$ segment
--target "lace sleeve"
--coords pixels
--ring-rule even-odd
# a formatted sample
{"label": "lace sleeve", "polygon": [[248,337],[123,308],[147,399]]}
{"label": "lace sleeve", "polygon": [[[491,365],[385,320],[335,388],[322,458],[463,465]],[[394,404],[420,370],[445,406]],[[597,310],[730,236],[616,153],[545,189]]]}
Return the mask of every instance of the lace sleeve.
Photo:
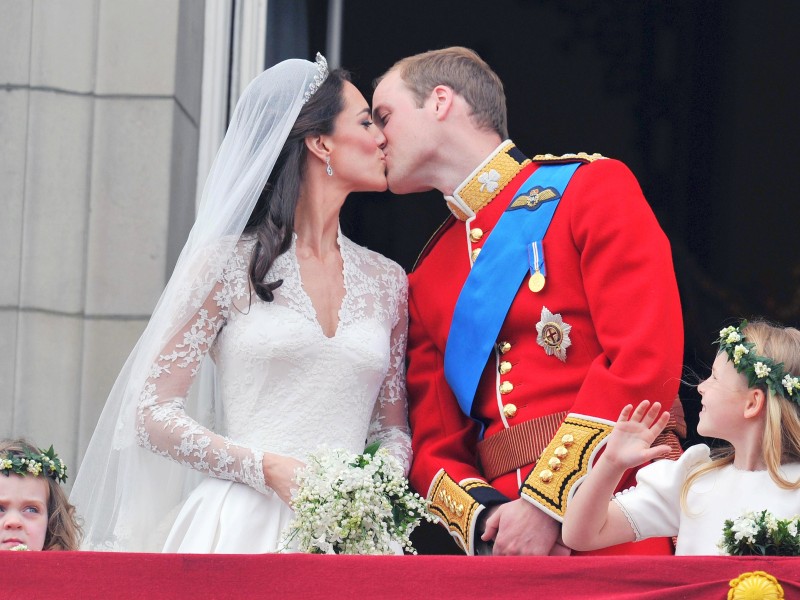
{"label": "lace sleeve", "polygon": [[[248,293],[243,277],[243,269],[228,266],[214,281],[211,291],[186,324],[166,345],[151,368],[150,374],[141,393],[137,411],[136,426],[137,441],[139,445],[160,455],[213,477],[246,484],[265,494],[272,492],[265,484],[262,467],[263,451],[238,445],[202,426],[185,412],[185,402],[194,377],[198,371],[201,363],[226,321],[234,301],[246,297]],[[237,251],[235,259],[240,262],[245,259]]]}
{"label": "lace sleeve", "polygon": [[407,295],[407,279],[402,270],[398,278],[400,282],[399,289],[395,290],[397,307],[390,339],[390,364],[375,405],[368,433],[368,443],[378,442],[402,463],[406,476],[410,467],[412,455],[410,433],[408,422],[405,377],[405,362],[408,322]]}

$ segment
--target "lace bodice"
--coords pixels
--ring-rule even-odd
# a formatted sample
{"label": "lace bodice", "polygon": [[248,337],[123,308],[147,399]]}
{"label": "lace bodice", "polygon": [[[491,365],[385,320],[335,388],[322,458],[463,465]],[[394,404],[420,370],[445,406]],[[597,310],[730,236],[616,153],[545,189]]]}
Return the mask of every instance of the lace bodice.
{"label": "lace bodice", "polygon": [[[303,289],[294,241],[290,249],[275,260],[267,280],[283,279],[272,303],[264,302],[249,290],[247,268],[254,240],[241,240],[227,261],[211,252],[199,286],[190,286],[182,292],[191,300],[190,317],[176,317],[187,324],[171,339],[154,364],[141,395],[137,413],[137,439],[141,446],[214,477],[244,483],[267,494],[261,462],[265,451],[302,459],[321,446],[360,452],[368,442],[379,441],[408,468],[411,456],[404,373],[407,326],[407,280],[401,267],[381,256],[355,244],[339,233],[339,242],[344,268],[345,295],[339,313],[339,324],[333,337],[325,337],[308,294]],[[204,356],[209,353],[216,366],[216,396],[223,408],[223,417],[215,432],[203,427],[186,413],[185,404],[189,389]],[[213,290],[200,297],[195,289]]]}

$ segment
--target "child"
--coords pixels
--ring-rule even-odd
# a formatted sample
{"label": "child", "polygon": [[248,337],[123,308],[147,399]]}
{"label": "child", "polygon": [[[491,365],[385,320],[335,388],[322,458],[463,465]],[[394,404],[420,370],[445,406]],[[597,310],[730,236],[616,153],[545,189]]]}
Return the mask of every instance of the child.
{"label": "child", "polygon": [[80,543],[81,532],[76,520],[75,509],[69,502],[59,483],[66,480],[66,467],[52,449],[42,451],[22,440],[8,440],[0,442],[0,550],[77,550]]}
{"label": "child", "polygon": [[568,505],[562,532],[565,544],[576,550],[588,550],[655,536],[677,536],[676,554],[710,555],[720,553],[717,544],[722,537],[725,519],[735,519],[748,510],[769,510],[777,518],[788,518],[800,513],[800,363],[800,331],[759,322],[743,323],[738,327],[727,327],[720,332],[719,349],[710,377],[697,386],[703,402],[696,431],[702,435],[727,441],[728,446],[712,452],[707,445],[690,446],[678,461],[660,460],[638,471],[637,486],[610,498],[624,471],[665,454],[667,446],[649,447],[667,422],[668,413],[659,414],[661,406],[644,401],[634,410],[631,404],[624,408],[601,456]]}

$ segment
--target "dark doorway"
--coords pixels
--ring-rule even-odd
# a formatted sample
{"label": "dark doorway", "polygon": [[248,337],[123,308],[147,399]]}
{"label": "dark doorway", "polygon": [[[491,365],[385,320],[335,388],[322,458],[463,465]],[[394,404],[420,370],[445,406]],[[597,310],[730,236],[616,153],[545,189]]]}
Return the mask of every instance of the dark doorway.
{"label": "dark doorway", "polygon": [[[345,5],[342,64],[353,72],[354,82],[369,100],[372,80],[403,56],[454,44],[474,48],[497,72],[506,85],[511,137],[525,153],[600,152],[630,165],[671,242],[684,311],[686,383],[691,384],[706,375],[715,355],[712,341],[720,327],[743,317],[762,316],[788,324],[800,326],[800,212],[797,201],[800,172],[793,164],[800,141],[800,94],[794,80],[800,73],[800,58],[794,39],[800,27],[800,3],[790,0],[755,3],[744,0],[647,0],[632,2],[625,0],[537,0],[367,2],[348,0]],[[389,256],[410,270],[422,246],[448,213],[438,192],[402,197],[377,194],[356,195],[347,202],[341,223],[346,233],[356,241]],[[697,440],[693,432],[700,399],[690,384],[680,390],[690,427],[689,445]],[[311,12],[324,10],[325,1],[309,2]]]}

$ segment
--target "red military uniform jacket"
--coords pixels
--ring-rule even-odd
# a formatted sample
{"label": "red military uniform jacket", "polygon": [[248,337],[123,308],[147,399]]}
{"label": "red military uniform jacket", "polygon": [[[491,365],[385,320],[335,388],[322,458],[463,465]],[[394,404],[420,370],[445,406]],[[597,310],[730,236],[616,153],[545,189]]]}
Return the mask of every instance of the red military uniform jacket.
{"label": "red military uniform jacket", "polygon": [[[466,553],[474,553],[476,519],[485,508],[521,495],[560,521],[574,485],[585,474],[623,406],[647,398],[669,407],[676,396],[682,364],[683,332],[681,311],[669,244],[630,170],[618,161],[585,156],[562,197],[542,243],[547,274],[545,287],[536,294],[529,289],[527,276],[521,284],[481,376],[470,417],[461,410],[445,378],[443,366],[447,337],[464,333],[449,330],[459,292],[492,229],[528,177],[550,156],[529,161],[507,140],[447,200],[453,214],[432,239],[409,279],[408,393],[414,457],[410,475],[413,486],[431,500],[431,507]],[[546,352],[554,334],[565,338],[556,352]],[[484,439],[479,445],[480,427],[475,418],[485,426]]]}

